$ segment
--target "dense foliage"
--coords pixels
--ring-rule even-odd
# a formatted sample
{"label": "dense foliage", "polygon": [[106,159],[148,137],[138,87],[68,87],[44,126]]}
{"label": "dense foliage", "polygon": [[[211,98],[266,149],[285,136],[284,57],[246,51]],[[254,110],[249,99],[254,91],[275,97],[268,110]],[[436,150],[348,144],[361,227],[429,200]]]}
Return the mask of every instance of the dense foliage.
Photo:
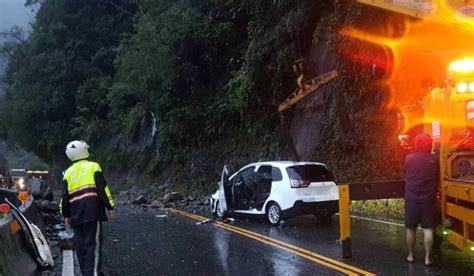
{"label": "dense foliage", "polygon": [[[244,121],[258,114],[264,120],[274,116],[274,107],[288,90],[290,63],[295,57],[294,32],[305,20],[303,11],[310,12],[310,5],[296,4],[300,1],[279,1],[265,4],[230,1],[223,3],[219,1],[143,1],[127,5],[117,1],[87,1],[49,0],[42,3],[31,37],[19,45],[11,58],[7,76],[9,109],[6,114],[9,122],[10,137],[33,151],[50,160],[60,152],[64,143],[73,137],[96,140],[103,134],[117,133],[123,145],[135,141],[137,126],[147,112],[154,112],[159,120],[161,142],[173,150],[195,147],[197,143],[209,144],[223,134],[248,126]],[[288,19],[280,20],[288,13]]]}
{"label": "dense foliage", "polygon": [[[70,139],[84,139],[92,143],[97,157],[118,168],[128,168],[149,174],[172,164],[180,164],[181,168],[202,174],[202,178],[193,178],[204,183],[216,172],[216,165],[223,161],[232,161],[237,164],[263,158],[285,158],[285,144],[280,142],[279,119],[275,108],[294,88],[294,77],[291,66],[294,60],[308,54],[313,39],[318,39],[318,20],[325,15],[328,20],[324,24],[331,24],[331,1],[293,0],[258,1],[232,0],[225,1],[153,0],[130,1],[108,0],[43,0],[31,36],[17,45],[10,53],[10,62],[7,69],[7,107],[3,129],[8,130],[8,137],[52,163],[64,163],[63,148]],[[337,146],[332,149],[331,145],[348,143],[339,139],[348,129],[337,127],[345,123],[346,114],[336,110],[355,98],[362,103],[364,90],[358,96],[336,95],[325,113],[334,124],[326,124],[323,133],[329,152],[325,152],[325,158],[333,160],[337,154],[348,154]],[[375,106],[359,109],[352,107],[354,113],[374,115],[383,103],[376,98]],[[352,146],[359,142],[345,136]],[[339,88],[346,88],[352,86],[347,83]],[[33,5],[39,1],[28,1]]]}
{"label": "dense foliage", "polygon": [[[91,122],[95,124],[100,119],[106,119],[108,111],[101,105],[105,95],[100,95],[100,87],[88,90],[94,82],[99,83],[114,76],[114,61],[118,45],[124,33],[130,31],[134,19],[106,3],[86,1],[70,1],[52,0],[43,2],[31,34],[28,40],[18,45],[14,53],[10,58],[6,76],[8,109],[5,113],[9,137],[47,160],[51,160],[63,150],[65,142],[71,139],[71,132]],[[88,113],[87,122],[81,121],[83,113]]]}

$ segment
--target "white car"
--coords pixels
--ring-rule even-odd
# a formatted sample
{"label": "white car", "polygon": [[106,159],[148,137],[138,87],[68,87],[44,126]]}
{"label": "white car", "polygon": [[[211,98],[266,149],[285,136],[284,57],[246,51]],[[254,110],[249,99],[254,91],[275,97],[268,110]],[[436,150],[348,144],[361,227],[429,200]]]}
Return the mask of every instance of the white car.
{"label": "white car", "polygon": [[262,162],[250,164],[242,168],[230,176],[229,168],[224,166],[218,190],[211,197],[211,211],[218,219],[222,219],[228,215],[233,213],[241,215],[265,215],[268,221],[273,225],[278,225],[282,219],[305,214],[313,214],[323,220],[330,219],[332,215],[338,211],[338,188],[331,173],[325,164],[312,162],[273,161],[275,162]]}

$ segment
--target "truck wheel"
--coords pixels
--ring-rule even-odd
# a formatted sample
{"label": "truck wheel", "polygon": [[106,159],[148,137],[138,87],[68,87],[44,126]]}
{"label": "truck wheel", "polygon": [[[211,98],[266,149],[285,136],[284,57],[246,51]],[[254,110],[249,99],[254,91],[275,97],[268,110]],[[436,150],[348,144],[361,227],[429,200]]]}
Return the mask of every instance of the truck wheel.
{"label": "truck wheel", "polygon": [[280,222],[282,218],[281,209],[277,203],[273,202],[270,202],[267,208],[266,216],[267,214],[267,219],[270,224],[275,226],[279,225]]}

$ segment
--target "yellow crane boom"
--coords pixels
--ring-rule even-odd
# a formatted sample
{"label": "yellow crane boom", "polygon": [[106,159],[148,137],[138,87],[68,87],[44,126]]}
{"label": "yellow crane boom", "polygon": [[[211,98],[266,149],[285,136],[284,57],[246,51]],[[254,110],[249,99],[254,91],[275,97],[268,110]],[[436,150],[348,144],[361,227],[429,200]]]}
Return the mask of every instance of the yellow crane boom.
{"label": "yellow crane boom", "polygon": [[316,91],[318,88],[332,80],[338,76],[337,70],[334,70],[305,82],[298,88],[285,100],[278,106],[278,112],[282,112],[288,109],[308,95]]}
{"label": "yellow crane boom", "polygon": [[474,5],[474,0],[357,0],[357,2],[377,7],[383,9],[415,17],[440,21],[447,16],[446,13],[450,10],[456,12],[469,5]]}

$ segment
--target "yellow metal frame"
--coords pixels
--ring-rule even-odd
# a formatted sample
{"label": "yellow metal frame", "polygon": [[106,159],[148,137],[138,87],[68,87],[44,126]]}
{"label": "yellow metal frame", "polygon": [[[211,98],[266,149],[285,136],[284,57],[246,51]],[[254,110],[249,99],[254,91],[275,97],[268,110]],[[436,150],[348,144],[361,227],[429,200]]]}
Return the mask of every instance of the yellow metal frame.
{"label": "yellow metal frame", "polygon": [[314,92],[318,89],[323,85],[326,84],[338,76],[338,70],[333,70],[329,72],[312,79],[302,84],[302,87],[297,88],[293,93],[278,106],[278,112],[282,112],[290,108],[301,100],[308,95]]}
{"label": "yellow metal frame", "polygon": [[450,231],[447,237],[447,240],[453,245],[459,249],[465,252],[469,255],[474,257],[474,251],[470,250],[471,247],[474,246],[474,242],[468,240],[463,236],[455,232],[451,231]]}
{"label": "yellow metal frame", "polygon": [[[451,217],[461,221],[463,225],[462,234],[454,231],[448,231],[447,241],[474,257],[474,251],[470,249],[474,244],[473,237],[469,235],[470,228],[474,227],[474,210],[467,208],[456,200],[461,200],[474,203],[474,180],[470,180],[458,178],[453,178],[453,161],[459,157],[473,155],[474,153],[456,152],[457,145],[453,143],[453,138],[460,134],[460,130],[467,127],[467,120],[459,116],[465,113],[465,101],[474,99],[474,93],[456,93],[455,88],[448,82],[443,94],[433,92],[424,100],[425,111],[424,126],[426,131],[431,127],[429,122],[436,120],[441,123],[441,137],[435,141],[440,143],[440,179],[441,201],[443,219]],[[467,5],[468,0],[408,0],[403,3],[396,0],[356,0],[357,2],[393,12],[407,15],[412,17],[451,24],[457,24],[454,14],[461,8]],[[341,215],[341,239],[350,234],[350,225],[348,211],[350,198],[341,197],[340,209],[347,208],[347,214]],[[459,75],[449,71],[449,80],[462,80],[468,75]],[[454,200],[447,202],[448,197]],[[426,8],[431,4],[431,9]],[[421,4],[428,4],[423,6],[424,11]]]}
{"label": "yellow metal frame", "polygon": [[418,9],[410,8],[397,5],[389,2],[391,1],[383,0],[357,0],[357,2],[370,5],[383,9],[388,10],[399,13],[405,14],[411,16],[420,18],[424,18],[431,14],[430,13],[424,12]]}
{"label": "yellow metal frame", "polygon": [[[452,230],[448,231],[447,239],[452,245],[465,252],[470,256],[474,256],[474,251],[470,248],[474,246],[474,242],[469,235],[470,227],[474,227],[474,210],[463,207],[465,206],[458,205],[456,200],[461,200],[469,202],[474,202],[474,180],[458,178],[454,178],[453,171],[453,164],[456,159],[462,157],[474,156],[474,152],[456,152],[457,145],[451,145],[451,139],[453,134],[453,127],[457,128],[458,126],[449,126],[454,121],[458,121],[463,119],[457,117],[454,112],[460,112],[453,107],[453,103],[463,103],[474,99],[474,93],[457,94],[453,88],[448,85],[445,90],[445,103],[448,122],[442,123],[442,133],[440,153],[440,184],[441,198],[442,216],[443,220],[452,217],[462,222],[462,229],[461,234]],[[448,202],[448,197],[454,199],[454,202]],[[424,103],[430,105],[430,99]],[[468,124],[464,118],[463,124]],[[462,105],[465,112],[465,104]]]}
{"label": "yellow metal frame", "polygon": [[349,184],[342,184],[338,186],[339,190],[339,212],[340,234],[340,238],[342,245],[343,253],[343,258],[352,258],[351,241],[351,232],[350,209],[350,203]]}
{"label": "yellow metal frame", "polygon": [[[448,5],[454,10],[456,10],[466,5],[466,0],[427,0],[417,1],[411,0],[412,3],[411,6],[405,5],[398,5],[392,0],[355,0],[358,2],[369,5],[379,8],[415,17],[424,19],[428,19],[436,21],[440,21],[444,14],[438,7],[444,7]],[[433,11],[424,11],[418,6],[423,3],[429,3],[431,2],[433,6]]]}
{"label": "yellow metal frame", "polygon": [[339,205],[340,227],[340,236],[341,240],[346,240],[346,239],[351,237],[351,232],[350,217],[350,213],[349,209],[350,207],[349,188],[347,184],[343,184],[339,186]]}

